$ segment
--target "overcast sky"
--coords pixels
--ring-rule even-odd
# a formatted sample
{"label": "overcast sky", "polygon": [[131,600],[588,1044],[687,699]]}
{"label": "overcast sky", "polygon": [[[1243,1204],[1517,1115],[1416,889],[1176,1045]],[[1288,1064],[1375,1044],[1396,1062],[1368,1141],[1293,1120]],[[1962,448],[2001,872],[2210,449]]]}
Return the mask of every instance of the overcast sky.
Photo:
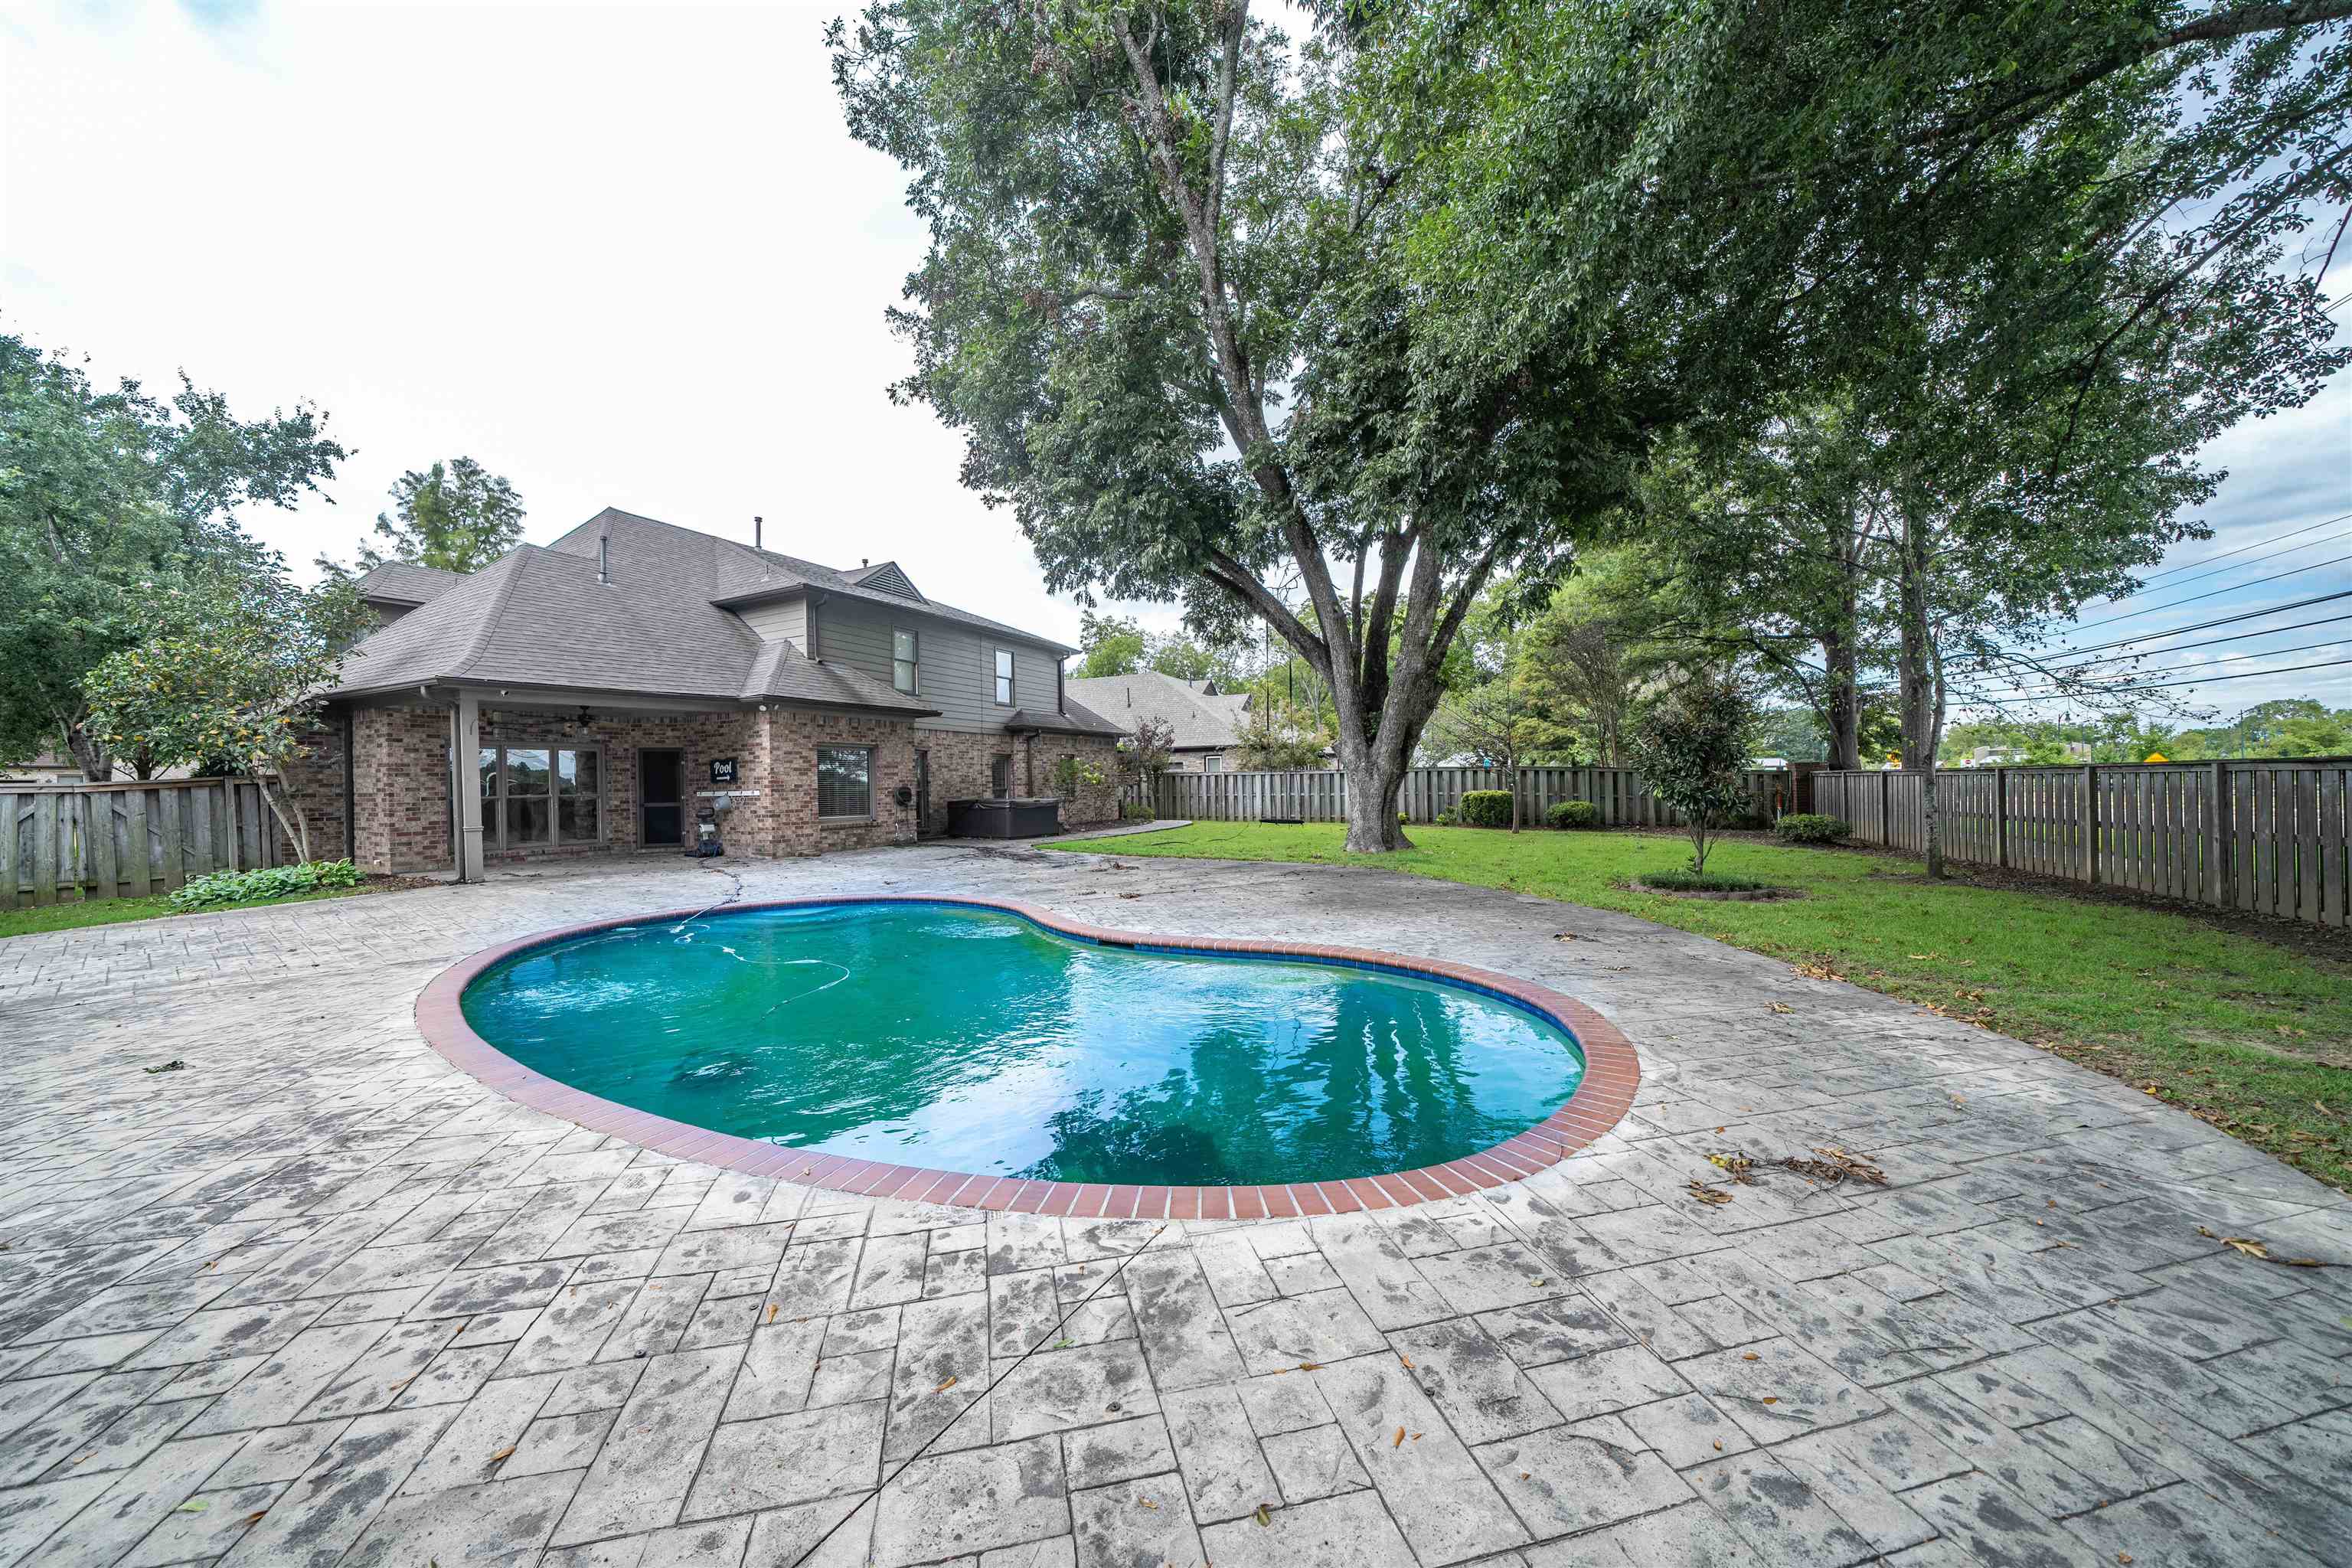
{"label": "overcast sky", "polygon": [[[959,443],[926,409],[892,407],[882,390],[909,362],[882,321],[926,237],[901,203],[902,174],[845,133],[818,34],[843,5],[730,7],[284,5],[237,0],[100,0],[0,8],[0,329],[88,354],[99,380],[131,374],[165,387],[181,366],[248,417],[304,397],[320,404],[354,455],[320,501],[246,516],[248,529],[304,565],[321,549],[347,556],[399,472],[463,453],[509,477],[529,506],[528,539],[548,542],[607,504],[745,540],[759,512],[771,546],[835,564],[896,557],[927,594],[1074,641],[1077,605],[1047,595],[1018,528],[957,484]],[[2233,473],[2207,514],[2219,536],[2175,552],[2188,563],[2352,511],[2352,385],[2342,376],[2308,409],[2231,432],[2210,455]],[[2136,615],[2072,639],[2087,646],[2352,586],[2352,533],[2343,521],[2302,535],[2309,547],[2189,584],[2191,569],[2083,618]],[[2189,694],[2225,710],[2290,694],[2352,702],[2349,668],[2215,684]],[[2206,658],[2325,641],[2342,625],[2205,649]],[[2352,640],[2315,651],[2227,666],[2231,673],[2347,657]],[[2345,611],[2349,600],[2245,626],[2283,625]]]}

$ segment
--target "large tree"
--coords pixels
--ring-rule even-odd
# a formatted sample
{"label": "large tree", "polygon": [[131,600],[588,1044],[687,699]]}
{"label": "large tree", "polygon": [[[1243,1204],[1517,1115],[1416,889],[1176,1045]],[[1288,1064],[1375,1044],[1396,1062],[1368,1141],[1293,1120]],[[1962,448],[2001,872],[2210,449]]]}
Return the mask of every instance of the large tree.
{"label": "large tree", "polygon": [[1182,601],[1203,630],[1255,616],[1295,648],[1331,694],[1339,763],[1349,775],[1348,847],[1372,852],[1402,847],[1396,801],[1458,629],[1488,583],[1507,571],[1537,593],[1591,520],[1622,498],[1654,433],[1680,417],[1698,380],[1682,373],[1668,317],[1611,309],[1524,337],[1506,363],[1423,330],[1428,301],[1408,279],[1446,111],[1429,112],[1373,79],[1355,14],[1287,36],[1236,0],[1077,7],[972,0],[884,0],[830,33],[835,78],[852,132],[910,169],[909,203],[929,224],[932,244],[894,320],[915,346],[916,367],[893,395],[928,404],[966,437],[965,482],[1013,509],[1055,588]]}
{"label": "large tree", "polygon": [[[357,568],[361,573],[388,563],[408,563],[467,574],[497,561],[520,541],[525,517],[523,502],[506,478],[490,472],[473,458],[461,456],[446,462],[436,461],[428,469],[405,471],[392,486],[393,511],[380,514],[359,547]],[[334,564],[322,557],[320,563],[334,572]]]}
{"label": "large tree", "polygon": [[[289,507],[329,478],[346,451],[324,434],[324,416],[306,406],[250,422],[234,418],[220,394],[199,389],[184,375],[178,392],[160,400],[129,379],[109,392],[93,385],[80,363],[10,335],[0,336],[0,761],[20,761],[46,749],[69,753],[92,783],[112,777],[116,756],[90,733],[84,676],[108,656],[138,645],[148,633],[150,610],[160,597],[194,583],[268,573],[276,562],[236,527],[236,509],[255,503]],[[158,763],[135,747],[125,759],[142,778]]]}

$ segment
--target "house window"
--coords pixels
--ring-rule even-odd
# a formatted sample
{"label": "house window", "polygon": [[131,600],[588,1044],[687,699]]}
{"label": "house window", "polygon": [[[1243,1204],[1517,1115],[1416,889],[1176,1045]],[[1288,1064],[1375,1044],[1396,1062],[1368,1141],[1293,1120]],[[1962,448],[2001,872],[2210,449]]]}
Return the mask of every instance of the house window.
{"label": "house window", "polygon": [[1008,754],[994,756],[991,764],[992,794],[993,797],[1001,799],[1009,797],[1012,793],[1013,758]]}
{"label": "house window", "polygon": [[1224,759],[1221,754],[1211,753],[1204,756],[1203,763],[1204,772],[1214,773],[1223,772]]}
{"label": "house window", "polygon": [[543,747],[483,747],[477,752],[486,844],[503,849],[601,841],[601,753],[592,749]]}
{"label": "house window", "polygon": [[898,629],[893,633],[893,679],[895,689],[911,695],[918,691],[919,663],[917,633]]}
{"label": "house window", "polygon": [[994,700],[997,705],[1012,706],[1014,700],[1014,677],[1013,656],[1010,649],[996,649],[994,653]]}
{"label": "house window", "polygon": [[872,785],[873,754],[872,748],[825,746],[815,750],[819,818],[869,819],[873,816]]}

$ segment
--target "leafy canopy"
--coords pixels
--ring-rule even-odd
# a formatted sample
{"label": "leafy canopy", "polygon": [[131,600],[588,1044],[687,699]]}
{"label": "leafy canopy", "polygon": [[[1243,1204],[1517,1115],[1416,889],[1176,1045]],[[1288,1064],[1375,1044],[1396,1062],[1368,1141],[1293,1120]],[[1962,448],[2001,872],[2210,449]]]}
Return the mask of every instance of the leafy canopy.
{"label": "leafy canopy", "polygon": [[19,761],[49,748],[68,749],[93,780],[111,775],[111,758],[89,736],[84,674],[112,653],[137,646],[149,630],[151,609],[171,593],[276,572],[278,562],[239,530],[234,514],[246,505],[291,506],[331,475],[346,450],[325,434],[325,416],[307,405],[250,422],[234,418],[221,395],[198,388],[184,374],[178,393],[159,400],[132,380],[101,391],[77,362],[14,335],[0,335],[0,761]]}

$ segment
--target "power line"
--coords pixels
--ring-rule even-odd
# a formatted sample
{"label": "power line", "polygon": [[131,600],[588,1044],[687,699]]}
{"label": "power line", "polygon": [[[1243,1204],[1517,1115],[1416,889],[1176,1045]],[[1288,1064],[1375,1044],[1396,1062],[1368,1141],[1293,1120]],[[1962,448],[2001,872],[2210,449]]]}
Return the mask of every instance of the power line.
{"label": "power line", "polygon": [[[2249,560],[2189,577],[2170,586],[2177,587],[2218,575],[2227,574],[2235,571],[2305,549],[2324,545],[2329,542],[2323,539],[2315,539],[2291,545]],[[2127,602],[2147,591],[2144,585],[2131,594],[2112,599],[2111,603]]]}
{"label": "power line", "polygon": [[[2055,687],[2039,694],[2021,693],[2016,695],[2022,700],[2045,700],[2054,697],[2079,699],[2090,696],[2106,697],[2129,695],[2136,692],[2284,674],[2352,665],[2352,658],[2294,667],[2240,672],[2232,674],[2172,681],[2140,684],[2119,684],[2085,692]],[[1992,698],[1966,698],[1968,701],[1979,700],[2000,701]]]}
{"label": "power line", "polygon": [[2352,520],[2351,512],[2230,551],[2181,564],[2150,575],[2140,582],[2143,588],[2148,584],[2187,570],[2240,554],[2324,528]]}
{"label": "power line", "polygon": [[2251,619],[2352,597],[2352,590],[2344,590],[2185,626],[2152,632],[2114,640],[2105,644],[2051,649],[2053,655],[2077,654],[2128,646],[2147,640],[2167,638]]}
{"label": "power line", "polygon": [[[2206,661],[2203,665],[2172,667],[2147,671],[2147,674],[2179,674],[2190,669],[2285,656],[2316,649],[2347,647],[2347,640],[2341,637],[2318,643],[2238,655]],[[2120,676],[2111,679],[2106,685],[2091,685],[2082,689],[2087,692],[2126,691],[2142,689],[2144,683],[2135,677]],[[2059,685],[2044,688],[2017,688],[2016,690],[2056,690],[2067,689],[2063,682]],[[2050,675],[2064,675],[2064,670],[2040,672]]]}
{"label": "power line", "polygon": [[2351,615],[2315,619],[2277,627],[2267,628],[2172,647],[2149,648],[2069,664],[2054,664],[2050,667],[2050,673],[2062,673],[2168,654],[2184,653],[2237,641],[2284,634],[2352,619]]}
{"label": "power line", "polygon": [[2073,629],[2081,630],[2142,616],[2191,603],[2243,590],[2347,563],[2352,563],[2352,554],[2297,568],[2268,577],[2169,602],[2120,616],[2105,617],[2097,621],[2077,624]]}

